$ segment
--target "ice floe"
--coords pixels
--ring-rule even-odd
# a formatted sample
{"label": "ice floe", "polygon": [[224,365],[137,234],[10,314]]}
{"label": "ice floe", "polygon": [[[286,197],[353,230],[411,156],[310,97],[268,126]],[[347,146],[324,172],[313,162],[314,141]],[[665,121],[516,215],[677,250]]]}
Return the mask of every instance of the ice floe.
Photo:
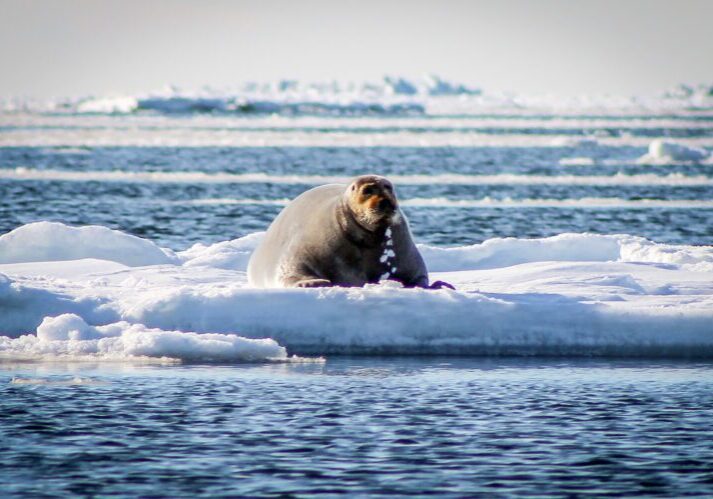
{"label": "ice floe", "polygon": [[[419,245],[433,278],[454,283],[458,291],[407,289],[386,282],[361,288],[291,289],[260,290],[248,287],[245,270],[249,256],[262,237],[260,233],[211,245],[199,244],[175,254],[144,240],[120,247],[123,241],[134,241],[134,237],[107,229],[91,228],[92,238],[72,240],[86,228],[42,224],[20,227],[16,232],[32,231],[33,239],[5,238],[0,254],[0,348],[5,356],[45,356],[123,358],[140,356],[169,357],[194,361],[238,361],[261,358],[284,358],[288,353],[302,355],[342,354],[581,355],[713,357],[713,247],[666,245],[627,235],[564,234],[544,239],[493,239],[469,246],[450,248]],[[28,261],[21,249],[43,260]]]}
{"label": "ice floe", "polygon": [[708,159],[710,156],[710,152],[702,147],[695,147],[664,140],[660,139],[656,139],[649,144],[648,152],[637,160],[640,163],[647,164],[652,163],[656,164],[678,162],[683,162],[698,163]]}
{"label": "ice floe", "polygon": [[595,164],[595,160],[590,157],[570,157],[566,158],[561,158],[558,163],[563,166],[591,166]]}

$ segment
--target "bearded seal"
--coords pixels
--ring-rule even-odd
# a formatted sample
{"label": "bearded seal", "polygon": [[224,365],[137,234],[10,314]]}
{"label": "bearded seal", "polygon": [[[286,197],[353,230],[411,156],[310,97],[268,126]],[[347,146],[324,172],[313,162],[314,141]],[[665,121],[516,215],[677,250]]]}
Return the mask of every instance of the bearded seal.
{"label": "bearded seal", "polygon": [[[360,286],[386,279],[398,281],[407,287],[429,287],[427,270],[423,260],[412,239],[407,221],[400,211],[392,183],[382,176],[365,175],[357,178],[347,186],[340,184],[329,184],[313,188],[301,194],[286,206],[270,225],[263,240],[251,256],[248,266],[248,278],[250,285],[263,288],[288,287]],[[437,287],[446,284],[439,281]]]}

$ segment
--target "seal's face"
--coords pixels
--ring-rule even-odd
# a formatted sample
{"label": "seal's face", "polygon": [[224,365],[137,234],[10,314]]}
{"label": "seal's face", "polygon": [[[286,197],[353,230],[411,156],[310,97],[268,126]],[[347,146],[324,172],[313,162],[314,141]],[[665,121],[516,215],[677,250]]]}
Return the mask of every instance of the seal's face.
{"label": "seal's face", "polygon": [[390,181],[383,177],[372,175],[357,177],[348,188],[346,194],[349,207],[358,222],[365,228],[373,231],[387,226],[396,221],[398,216],[398,205],[393,186]]}

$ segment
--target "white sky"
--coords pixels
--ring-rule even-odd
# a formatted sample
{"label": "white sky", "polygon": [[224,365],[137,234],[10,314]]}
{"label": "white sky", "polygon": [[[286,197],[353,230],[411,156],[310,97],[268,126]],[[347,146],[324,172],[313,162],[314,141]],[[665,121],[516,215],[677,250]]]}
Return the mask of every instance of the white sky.
{"label": "white sky", "polygon": [[33,96],[40,97],[145,92],[173,83],[181,87],[228,86],[242,81],[287,78],[306,80],[376,80],[385,74],[416,77],[428,72],[489,90],[572,95],[582,93],[656,93],[679,83],[713,83],[713,0],[598,0],[378,1],[310,0],[306,1],[64,0],[0,0],[0,96]]}

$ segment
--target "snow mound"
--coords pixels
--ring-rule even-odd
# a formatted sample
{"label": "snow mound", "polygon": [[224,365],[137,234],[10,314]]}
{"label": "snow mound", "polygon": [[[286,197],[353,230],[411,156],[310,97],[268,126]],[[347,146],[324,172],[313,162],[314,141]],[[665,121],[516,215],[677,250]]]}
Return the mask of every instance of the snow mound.
{"label": "snow mound", "polygon": [[709,158],[710,154],[706,149],[688,146],[658,139],[656,139],[649,144],[648,153],[639,158],[638,162],[643,164],[652,163],[656,164],[676,162],[686,162],[697,163],[705,160]]}
{"label": "snow mound", "polygon": [[208,246],[198,243],[189,249],[178,253],[178,257],[183,261],[184,266],[205,266],[224,269],[241,270],[246,270],[251,255],[264,236],[265,232],[259,232],[233,240],[225,241]]}
{"label": "snow mound", "polygon": [[[528,263],[550,261],[573,262],[626,262],[694,266],[698,269],[713,269],[713,247],[703,246],[668,245],[653,242],[641,237],[626,235],[611,235],[564,233],[552,237],[531,239],[507,238],[493,238],[478,244],[450,248],[421,244],[417,245],[430,272],[447,272],[477,270],[506,267]],[[250,255],[264,237],[264,231],[240,238],[209,245],[196,244],[191,248],[178,254],[184,267],[203,266],[240,271],[246,271]]]}
{"label": "snow mound", "polygon": [[624,262],[688,264],[700,264],[713,266],[713,247],[678,246],[658,244],[639,237],[627,235],[605,235],[566,233],[551,237],[536,239],[494,238],[476,245],[451,248],[418,245],[430,271],[441,272],[497,268],[533,262],[553,261]]}
{"label": "snow mound", "polygon": [[15,339],[0,336],[0,356],[51,358],[55,357],[94,358],[121,360],[139,357],[164,358],[196,362],[230,362],[276,360],[287,360],[286,350],[271,339],[248,339],[232,334],[199,334],[191,332],[169,331],[148,328],[141,324],[130,324],[124,321],[102,326],[90,326],[80,316],[73,314],[65,314],[55,317],[46,317],[38,327],[36,335],[25,335]]}
{"label": "snow mound", "polygon": [[61,223],[51,222],[37,222],[22,226],[0,237],[0,263],[11,263],[73,260],[87,258],[93,258],[107,260],[130,266],[138,266],[176,263],[177,259],[171,251],[160,248],[150,241],[115,230],[100,226],[71,227]]}

